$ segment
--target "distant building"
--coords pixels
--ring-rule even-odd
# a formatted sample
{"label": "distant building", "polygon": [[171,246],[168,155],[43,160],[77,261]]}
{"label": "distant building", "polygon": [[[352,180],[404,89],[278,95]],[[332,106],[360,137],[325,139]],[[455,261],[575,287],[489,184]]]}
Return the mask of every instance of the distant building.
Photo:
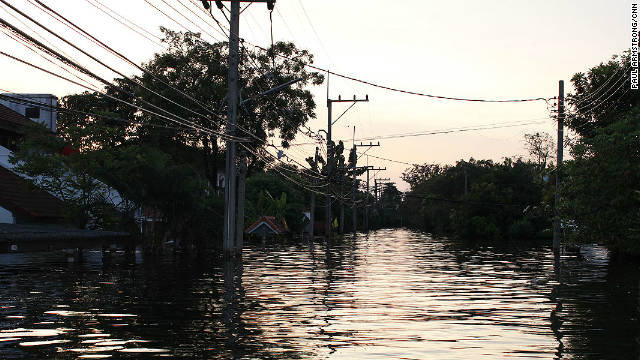
{"label": "distant building", "polygon": [[[0,103],[15,112],[33,121],[43,124],[53,132],[56,132],[57,126],[57,113],[56,109],[58,105],[58,98],[50,94],[18,94],[4,93],[0,98]],[[14,99],[8,99],[9,97]]]}
{"label": "distant building", "polygon": [[268,237],[286,234],[287,232],[285,226],[278,221],[275,217],[271,216],[263,216],[256,220],[253,224],[247,228],[245,232],[250,235],[254,235],[260,237],[264,239]]}

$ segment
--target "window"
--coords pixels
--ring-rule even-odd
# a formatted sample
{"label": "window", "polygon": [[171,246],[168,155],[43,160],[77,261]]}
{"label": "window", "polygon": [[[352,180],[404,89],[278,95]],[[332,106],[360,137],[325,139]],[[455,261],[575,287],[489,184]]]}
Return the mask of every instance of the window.
{"label": "window", "polygon": [[40,116],[40,108],[38,107],[27,107],[25,110],[25,117],[32,118],[30,119],[39,118]]}

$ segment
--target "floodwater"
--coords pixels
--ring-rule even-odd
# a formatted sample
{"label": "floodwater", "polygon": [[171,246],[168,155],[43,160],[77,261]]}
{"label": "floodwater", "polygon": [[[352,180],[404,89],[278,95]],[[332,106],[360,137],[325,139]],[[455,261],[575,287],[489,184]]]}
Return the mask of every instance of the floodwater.
{"label": "floodwater", "polygon": [[558,266],[547,245],[509,242],[491,244],[435,239],[421,233],[404,230],[383,230],[331,242],[249,243],[241,260],[225,262],[220,258],[168,254],[149,258],[138,253],[135,260],[115,252],[103,260],[102,253],[85,251],[82,262],[61,253],[45,253],[0,255],[0,359],[144,359],[167,358],[206,359],[244,358],[249,359],[506,359],[639,359],[639,318],[640,306],[638,263],[612,260],[605,249],[594,245],[564,253]]}

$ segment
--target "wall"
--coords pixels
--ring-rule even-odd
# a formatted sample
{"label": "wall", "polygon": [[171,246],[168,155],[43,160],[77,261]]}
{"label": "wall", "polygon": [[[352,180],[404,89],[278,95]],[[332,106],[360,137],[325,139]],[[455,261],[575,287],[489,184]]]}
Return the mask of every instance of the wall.
{"label": "wall", "polygon": [[12,213],[4,208],[0,207],[0,223],[4,223],[13,224],[15,223],[15,220]]}
{"label": "wall", "polygon": [[[52,110],[48,107],[57,107],[58,105],[57,97],[50,94],[17,94],[5,93],[4,95],[28,100],[34,102],[40,103],[44,104],[40,107],[34,104],[25,104],[4,100],[0,100],[1,104],[29,118],[32,120],[43,124],[56,133],[57,114],[56,110]],[[27,110],[29,108],[37,109],[39,112],[39,117],[30,117]]]}

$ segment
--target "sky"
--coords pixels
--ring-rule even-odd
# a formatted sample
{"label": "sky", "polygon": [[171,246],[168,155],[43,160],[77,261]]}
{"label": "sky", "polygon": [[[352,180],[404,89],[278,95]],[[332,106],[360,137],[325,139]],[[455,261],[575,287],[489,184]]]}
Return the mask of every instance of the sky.
{"label": "sky", "polygon": [[[276,41],[291,41],[315,55],[315,65],[335,72],[389,87],[434,95],[480,99],[520,99],[558,96],[558,80],[564,80],[566,91],[571,92],[570,79],[575,72],[584,72],[629,48],[631,43],[631,0],[543,0],[539,1],[475,0],[449,2],[425,0],[384,1],[374,0],[278,0],[273,15],[273,34]],[[330,98],[369,97],[370,101],[357,104],[333,126],[333,140],[343,140],[350,148],[354,125],[356,140],[397,134],[488,127],[497,128],[378,140],[381,146],[372,148],[359,159],[359,164],[387,168],[375,174],[376,178],[390,178],[402,191],[409,188],[399,177],[412,164],[434,163],[452,164],[461,159],[491,159],[498,161],[507,156],[527,156],[523,138],[526,133],[547,132],[555,135],[556,125],[544,101],[513,103],[483,103],[443,100],[393,92],[331,75],[328,89]],[[162,47],[133,32],[98,10],[99,1],[145,30],[160,37],[160,25],[176,30],[206,31],[204,38],[211,41],[223,41],[223,36],[209,23],[205,24],[193,14],[203,15],[200,0],[180,0],[195,13],[190,12],[176,0],[167,1],[175,10],[161,0],[40,0],[139,64],[150,60]],[[84,89],[0,56],[0,92],[50,93],[61,97]],[[138,74],[134,68],[103,52],[42,12],[29,0],[3,0],[13,5],[127,75]],[[269,13],[264,3],[254,3],[241,14],[240,36],[250,42],[264,46],[271,45]],[[19,23],[5,4],[0,3],[0,17],[29,33],[48,41],[94,71],[110,79],[117,76],[21,18]],[[33,62],[62,75],[66,73],[0,32],[0,50]],[[317,104],[317,117],[307,124],[314,130],[327,128],[326,84],[311,88]],[[313,154],[315,145],[300,145],[284,151],[286,155],[300,162]],[[334,118],[348,108],[348,104],[334,104]],[[306,143],[310,139],[302,135],[293,143]],[[226,22],[219,11],[213,13],[221,21]],[[157,9],[175,19],[176,23]]]}

